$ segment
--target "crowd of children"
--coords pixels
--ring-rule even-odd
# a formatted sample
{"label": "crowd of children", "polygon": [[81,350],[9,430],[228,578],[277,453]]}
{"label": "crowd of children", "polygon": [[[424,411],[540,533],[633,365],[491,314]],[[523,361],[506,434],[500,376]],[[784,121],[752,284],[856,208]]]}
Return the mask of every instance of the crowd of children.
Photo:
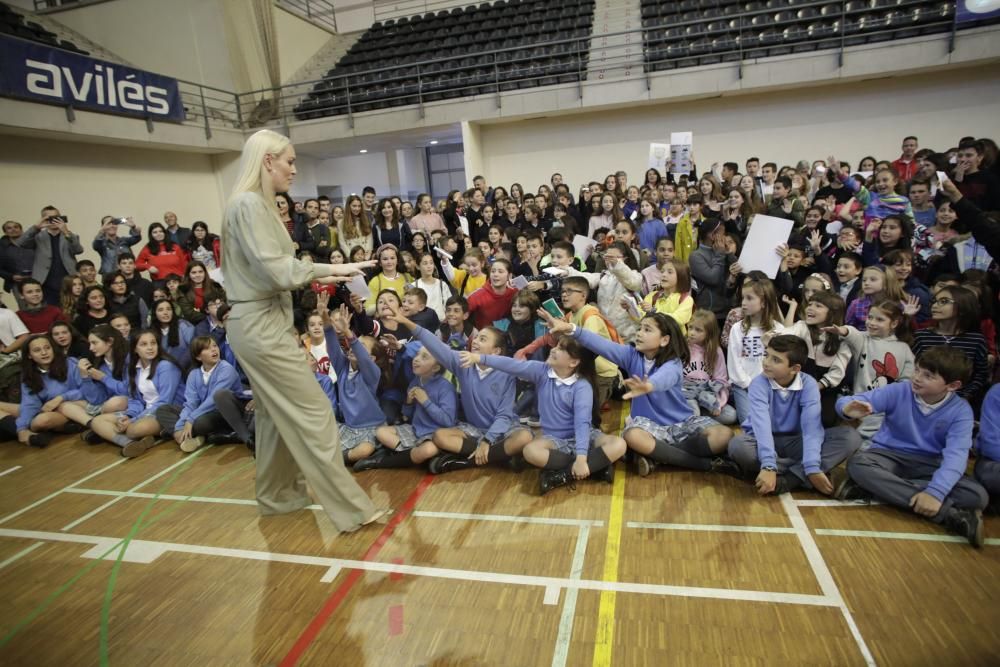
{"label": "crowd of children", "polygon": [[[1000,388],[996,384],[996,254],[1000,249],[996,144],[967,137],[949,152],[915,151],[916,139],[907,136],[902,157],[893,163],[864,158],[864,171],[832,158],[782,168],[754,157],[700,174],[663,174],[649,168],[638,187],[621,171],[572,192],[558,173],[532,195],[521,186],[491,187],[478,175],[467,192],[452,191],[436,211],[428,194],[412,205],[394,196],[377,201],[372,188],[340,207],[322,199],[297,203],[280,194],[275,204],[302,261],[338,263],[370,258],[377,263],[365,281],[306,287],[294,296],[302,352],[338,418],[343,458],[356,471],[426,465],[435,475],[471,467],[540,468],[540,493],[584,479],[613,480],[615,462],[625,457],[642,477],[665,465],[750,479],[762,495],[806,488],[845,500],[874,498],[916,513],[982,545],[982,509],[1000,506]],[[227,306],[216,239],[202,222],[186,237],[175,218],[149,226],[150,241],[136,259],[126,243],[101,243],[102,283],[83,261],[57,296],[32,277],[10,281],[21,310],[0,310],[0,380],[8,402],[0,403],[0,438],[42,448],[59,432],[80,432],[85,442],[112,444],[131,458],[168,439],[189,453],[208,443],[255,442],[253,391],[226,339]],[[738,255],[757,214],[792,219],[791,237],[777,240],[778,273],[744,272]],[[600,429],[612,400],[628,401],[624,430]],[[836,488],[830,471],[846,461],[847,476]]]}

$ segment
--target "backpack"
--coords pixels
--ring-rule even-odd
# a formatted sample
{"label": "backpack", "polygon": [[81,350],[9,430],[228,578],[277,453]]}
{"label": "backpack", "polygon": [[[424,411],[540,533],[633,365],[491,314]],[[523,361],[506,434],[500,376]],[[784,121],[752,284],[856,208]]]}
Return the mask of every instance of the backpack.
{"label": "backpack", "polygon": [[620,336],[615,327],[596,306],[587,304],[586,309],[587,309],[581,321],[581,327],[584,326],[589,319],[594,316],[600,317],[603,321],[608,330],[610,339],[612,342],[620,344],[622,342]]}

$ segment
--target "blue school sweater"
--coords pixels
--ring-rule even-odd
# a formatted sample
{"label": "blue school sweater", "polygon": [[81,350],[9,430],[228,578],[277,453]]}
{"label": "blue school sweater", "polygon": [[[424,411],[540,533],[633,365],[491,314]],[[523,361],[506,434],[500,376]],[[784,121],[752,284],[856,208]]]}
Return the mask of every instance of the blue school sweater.
{"label": "blue school sweater", "polygon": [[165,404],[184,405],[184,389],[181,371],[179,367],[169,361],[161,360],[157,365],[154,373],[151,379],[158,392],[158,396],[155,402],[147,404],[142,397],[137,387],[135,392],[129,394],[128,403],[126,413],[129,418],[134,420],[146,416],[154,416],[157,409]]}
{"label": "blue school sweater", "polygon": [[[190,346],[195,334],[195,326],[186,320],[179,320],[178,325],[178,345],[174,346],[168,346],[169,334],[161,334],[159,341],[160,347],[177,362],[181,369],[185,372],[192,367],[193,361],[190,355]],[[160,331],[159,326],[156,331]]]}
{"label": "blue school sweater", "polygon": [[936,459],[941,463],[925,491],[942,502],[965,472],[972,442],[973,410],[965,400],[954,394],[950,395],[942,406],[925,416],[920,410],[909,381],[901,381],[857,395],[839,398],[836,405],[837,412],[843,416],[843,409],[852,399],[870,403],[874,413],[885,413],[883,424],[872,440],[874,448],[881,448],[906,454]]}
{"label": "blue school sweater", "polygon": [[[81,376],[83,396],[88,403],[95,405],[99,405],[111,398],[117,396],[129,396],[127,371],[120,380],[114,378],[111,366],[104,360],[97,369],[104,373],[104,378],[99,381],[93,380],[88,376]],[[125,367],[129,368],[129,357],[126,356]]]}
{"label": "blue school sweater", "polygon": [[977,447],[981,456],[992,461],[1000,461],[1000,383],[993,386],[987,394],[982,405],[980,426]]}
{"label": "blue school sweater", "polygon": [[617,365],[626,376],[649,377],[655,388],[653,392],[632,399],[630,415],[634,417],[645,417],[657,424],[665,426],[682,423],[693,416],[693,411],[685,399],[682,392],[684,371],[682,363],[679,359],[673,359],[662,365],[651,373],[651,364],[644,355],[631,346],[612,342],[599,335],[577,326],[573,334],[583,346]]}
{"label": "blue school sweater", "polygon": [[75,357],[66,359],[67,367],[67,377],[65,381],[59,381],[52,378],[49,373],[41,373],[43,385],[41,392],[35,393],[22,383],[21,388],[21,405],[20,414],[16,421],[17,431],[28,430],[33,419],[38,416],[44,403],[61,395],[65,401],[76,401],[84,399],[81,380],[78,368],[78,361]]}
{"label": "blue school sweater", "polygon": [[457,352],[453,351],[433,333],[421,327],[416,327],[413,334],[443,366],[459,380],[461,389],[461,400],[465,417],[469,424],[486,431],[484,438],[491,443],[507,434],[518,421],[513,407],[516,390],[515,377],[505,372],[495,370],[482,377],[476,367],[462,369]]}
{"label": "blue school sweater", "polygon": [[381,372],[359,339],[355,337],[350,344],[357,360],[358,371],[352,373],[349,360],[343,352],[336,331],[328,328],[325,332],[327,351],[331,364],[335,368],[338,379],[336,385],[339,406],[346,425],[355,428],[369,428],[385,424],[386,418],[379,405],[377,395]]}
{"label": "blue school sweater", "polygon": [[589,450],[593,404],[593,386],[578,375],[570,384],[548,375],[551,369],[546,363],[538,361],[522,361],[496,355],[481,355],[483,365],[511,374],[536,385],[538,400],[538,407],[543,435],[561,439],[574,438],[577,455],[585,455]]}
{"label": "blue school sweater", "polygon": [[457,394],[454,387],[441,373],[423,381],[418,377],[414,377],[407,390],[417,387],[422,388],[428,395],[428,401],[422,404],[416,402],[403,405],[403,412],[410,420],[418,439],[422,439],[434,433],[437,429],[453,427],[457,424]]}
{"label": "blue school sweater", "polygon": [[825,433],[822,425],[820,395],[818,384],[815,379],[804,373],[798,373],[802,383],[801,389],[787,391],[785,396],[772,386],[769,378],[759,375],[752,380],[748,389],[750,413],[741,426],[745,433],[754,437],[757,442],[758,458],[762,467],[776,467],[776,456],[773,433],[795,433],[801,430],[803,441],[803,467],[807,475],[821,472],[821,451]]}
{"label": "blue school sweater", "polygon": [[316,372],[315,376],[321,388],[330,401],[332,410],[336,411],[337,407],[337,392],[336,385],[330,377],[325,373]]}
{"label": "blue school sweater", "polygon": [[221,359],[211,372],[207,383],[205,382],[202,369],[197,367],[190,372],[187,379],[184,394],[184,404],[175,428],[180,431],[188,422],[192,423],[198,418],[215,409],[214,395],[217,390],[228,389],[235,394],[239,393],[242,387],[238,374],[233,366]]}

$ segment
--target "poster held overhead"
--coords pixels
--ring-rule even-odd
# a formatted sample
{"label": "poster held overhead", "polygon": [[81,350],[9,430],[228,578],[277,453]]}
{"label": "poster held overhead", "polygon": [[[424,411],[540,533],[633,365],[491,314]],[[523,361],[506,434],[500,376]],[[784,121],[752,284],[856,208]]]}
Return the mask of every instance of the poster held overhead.
{"label": "poster held overhead", "polygon": [[670,145],[663,143],[649,143],[648,168],[656,169],[662,174],[666,174],[669,167]]}
{"label": "poster held overhead", "polygon": [[738,260],[745,274],[755,270],[763,273],[773,280],[777,275],[782,259],[776,252],[776,248],[781,244],[786,242],[792,230],[794,224],[793,220],[759,214],[754,217],[745,243]]}
{"label": "poster held overhead", "polygon": [[670,148],[671,164],[670,171],[675,174],[686,174],[693,170],[693,165],[692,159],[693,151],[693,132],[671,132]]}

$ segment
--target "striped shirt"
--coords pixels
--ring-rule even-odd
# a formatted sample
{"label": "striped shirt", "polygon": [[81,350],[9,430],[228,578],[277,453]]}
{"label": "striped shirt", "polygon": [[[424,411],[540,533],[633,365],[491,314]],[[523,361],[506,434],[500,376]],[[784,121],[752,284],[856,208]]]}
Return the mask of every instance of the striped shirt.
{"label": "striped shirt", "polygon": [[961,350],[971,362],[973,367],[971,379],[957,392],[964,398],[971,399],[982,395],[990,384],[987,342],[983,335],[977,332],[968,332],[953,336],[945,336],[931,329],[918,330],[914,337],[913,350],[915,355],[919,356],[922,352],[933,347],[946,346]]}

